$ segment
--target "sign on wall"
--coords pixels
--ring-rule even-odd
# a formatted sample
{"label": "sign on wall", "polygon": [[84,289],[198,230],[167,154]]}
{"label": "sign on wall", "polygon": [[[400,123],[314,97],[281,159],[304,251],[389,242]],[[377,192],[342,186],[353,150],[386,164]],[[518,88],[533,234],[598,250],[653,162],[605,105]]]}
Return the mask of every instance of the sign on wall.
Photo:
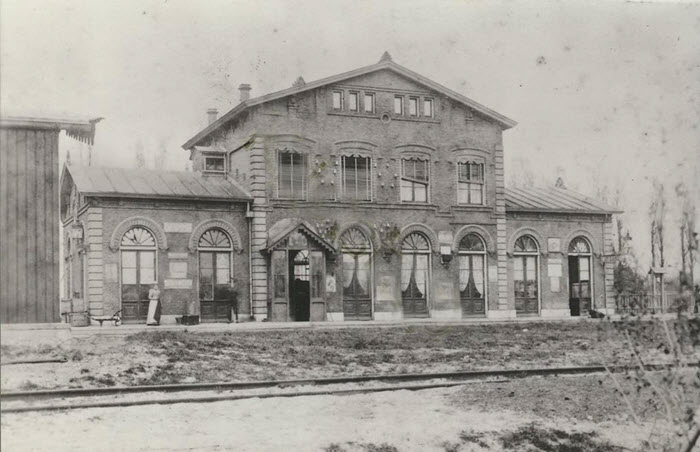
{"label": "sign on wall", "polygon": [[386,275],[378,277],[377,292],[377,300],[394,300],[394,277]]}
{"label": "sign on wall", "polygon": [[171,259],[187,259],[188,257],[188,253],[183,253],[169,252],[168,254],[168,258]]}
{"label": "sign on wall", "polygon": [[548,238],[547,241],[548,252],[553,253],[557,253],[561,252],[561,240],[558,238]]}
{"label": "sign on wall", "polygon": [[326,292],[329,293],[335,293],[336,291],[336,279],[334,275],[326,275]]}
{"label": "sign on wall", "polygon": [[174,233],[192,233],[192,223],[164,223],[164,231]]}
{"label": "sign on wall", "polygon": [[186,262],[170,262],[169,265],[170,278],[182,279],[187,277],[187,271],[188,267]]}
{"label": "sign on wall", "polygon": [[190,289],[192,286],[192,279],[165,279],[165,289]]}

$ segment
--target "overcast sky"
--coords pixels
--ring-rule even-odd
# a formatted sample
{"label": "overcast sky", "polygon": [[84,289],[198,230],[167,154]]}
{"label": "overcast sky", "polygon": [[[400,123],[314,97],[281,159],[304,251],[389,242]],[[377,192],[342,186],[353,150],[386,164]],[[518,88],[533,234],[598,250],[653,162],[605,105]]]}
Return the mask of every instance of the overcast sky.
{"label": "overcast sky", "polygon": [[[606,190],[612,203],[616,189],[642,266],[649,266],[648,205],[652,179],[664,181],[670,206],[667,222],[668,261],[678,264],[678,205],[673,186],[682,181],[690,186],[694,197],[700,201],[700,7],[697,3],[561,2],[531,1],[349,1],[122,1],[114,2],[1,0],[0,5],[0,107],[7,112],[56,113],[106,117],[98,126],[93,165],[133,166],[135,148],[140,142],[152,157],[162,145],[168,149],[167,169],[185,169],[188,153],[179,147],[205,125],[205,109],[215,106],[223,113],[237,104],[239,83],[251,83],[253,96],[289,87],[299,74],[309,81],[375,63],[386,49],[398,63],[463,94],[519,122],[504,134],[507,179],[517,179],[519,167],[535,172],[538,185],[551,184],[561,175],[568,186],[593,197]],[[84,149],[65,139],[62,150],[71,149],[74,162]]]}

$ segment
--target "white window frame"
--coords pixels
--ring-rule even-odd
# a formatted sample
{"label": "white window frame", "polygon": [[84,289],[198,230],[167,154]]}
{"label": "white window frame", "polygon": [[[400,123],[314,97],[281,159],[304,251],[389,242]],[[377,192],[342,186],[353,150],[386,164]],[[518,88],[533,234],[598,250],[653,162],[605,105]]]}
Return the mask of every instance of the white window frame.
{"label": "white window frame", "polygon": [[[363,98],[363,112],[366,114],[373,114],[376,112],[376,108],[375,104],[376,100],[376,96],[375,93],[369,93],[365,92]],[[367,99],[369,98],[371,99],[370,104],[370,108],[368,111],[367,106]]]}
{"label": "white window frame", "polygon": [[[297,152],[293,150],[286,149],[284,150],[278,150],[277,155],[277,199],[294,200],[298,200],[302,201],[307,199],[308,187],[308,159],[306,153]],[[302,156],[302,179],[301,196],[295,196],[296,191],[292,190],[292,196],[281,196],[280,186],[281,184],[281,161],[282,155],[286,153],[300,155]],[[292,170],[292,189],[293,187],[293,168]]]}
{"label": "white window frame", "polygon": [[[486,206],[486,167],[485,163],[482,159],[470,158],[465,158],[458,161],[455,168],[455,173],[457,193],[456,193],[458,205],[469,206]],[[482,179],[480,183],[477,181],[460,181],[460,165],[468,165],[471,164],[482,165]],[[475,203],[471,202],[471,185],[481,185],[481,203]],[[461,203],[459,193],[462,184],[467,185],[467,202],[462,202]]]}
{"label": "white window frame", "polygon": [[[434,118],[435,113],[434,112],[435,105],[434,100],[433,98],[424,98],[423,101],[423,116],[427,118]],[[430,105],[430,114],[426,114],[426,113],[425,109],[426,105]]]}
{"label": "white window frame", "polygon": [[[360,111],[360,93],[356,91],[349,91],[348,96],[348,111],[352,112],[357,113]],[[351,98],[355,97],[355,108],[353,109],[351,105]]]}
{"label": "white window frame", "polygon": [[[428,157],[409,155],[403,155],[400,160],[400,174],[399,197],[400,202],[407,203],[426,204],[430,204],[431,194],[431,189],[430,185],[431,177],[431,165]],[[416,180],[404,177],[404,166],[406,161],[418,161],[426,163],[426,174],[427,180],[425,181],[426,189],[426,200],[424,201],[406,200],[402,198],[402,192],[401,187],[402,183],[405,179],[411,182],[420,183]]]}
{"label": "white window frame", "polygon": [[[394,108],[393,106],[394,115],[399,116],[404,116],[405,106],[404,104],[405,96],[401,95],[394,95]],[[400,100],[399,107],[400,105],[400,112],[397,112],[397,100]]]}
{"label": "white window frame", "polygon": [[[341,187],[341,198],[346,201],[369,202],[373,201],[373,183],[372,156],[357,154],[345,154],[340,156],[341,169],[340,174],[341,179],[340,183]],[[367,199],[359,199],[357,195],[358,191],[357,177],[357,173],[355,170],[355,195],[351,196],[348,195],[346,189],[345,175],[346,171],[346,165],[345,158],[363,158],[368,159],[368,172],[367,191],[368,195]]]}
{"label": "white window frame", "polygon": [[[334,90],[332,91],[331,102],[331,106],[334,111],[343,111],[344,109],[344,91],[342,90]],[[335,97],[337,93],[339,96],[339,107],[337,108],[335,104]]]}
{"label": "white window frame", "polygon": [[[420,98],[417,96],[409,96],[408,101],[408,116],[411,117],[416,118],[420,116]],[[411,112],[412,103],[415,102],[415,113]]]}

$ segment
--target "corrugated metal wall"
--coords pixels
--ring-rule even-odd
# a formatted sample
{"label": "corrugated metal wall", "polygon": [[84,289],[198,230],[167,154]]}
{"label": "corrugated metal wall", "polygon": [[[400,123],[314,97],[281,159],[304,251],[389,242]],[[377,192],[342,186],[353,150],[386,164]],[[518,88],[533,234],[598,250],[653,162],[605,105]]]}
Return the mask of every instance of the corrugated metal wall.
{"label": "corrugated metal wall", "polygon": [[58,130],[40,130],[25,128],[1,128],[0,133],[0,323],[43,323],[59,321],[59,265]]}

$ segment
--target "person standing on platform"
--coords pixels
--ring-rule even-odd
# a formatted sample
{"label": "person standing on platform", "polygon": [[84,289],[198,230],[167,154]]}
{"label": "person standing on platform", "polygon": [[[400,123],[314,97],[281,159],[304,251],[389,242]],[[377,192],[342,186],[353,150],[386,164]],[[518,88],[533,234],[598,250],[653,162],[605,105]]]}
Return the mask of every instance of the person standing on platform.
{"label": "person standing on platform", "polygon": [[160,322],[161,311],[160,298],[160,291],[158,285],[155,283],[149,291],[149,306],[147,320],[147,325],[152,325],[157,326]]}

